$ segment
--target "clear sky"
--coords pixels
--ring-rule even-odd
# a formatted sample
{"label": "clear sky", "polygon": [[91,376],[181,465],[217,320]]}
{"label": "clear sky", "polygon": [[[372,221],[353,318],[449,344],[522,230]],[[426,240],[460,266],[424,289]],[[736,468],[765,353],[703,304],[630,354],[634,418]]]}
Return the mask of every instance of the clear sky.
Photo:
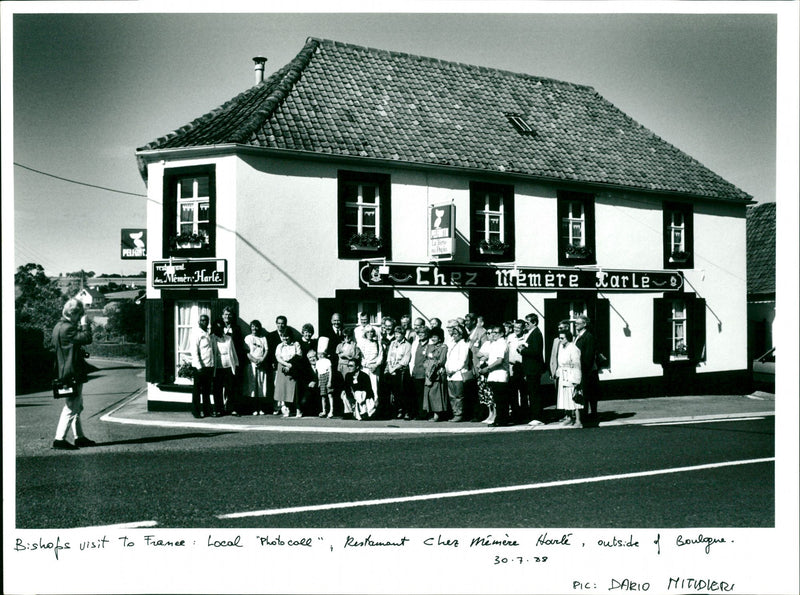
{"label": "clear sky", "polygon": [[[289,62],[311,36],[543,76],[591,86],[634,119],[753,196],[757,202],[775,201],[777,17],[773,14],[466,14],[462,13],[400,14],[15,14],[13,21],[13,162],[60,177],[135,194],[147,193],[136,166],[134,149],[185,124],[216,107],[254,83],[252,56],[268,56],[267,75]],[[38,261],[50,275],[83,269],[103,273],[133,273],[145,269],[145,261],[120,261],[120,228],[146,226],[145,198],[65,182],[14,166],[15,266]],[[546,10],[564,10],[566,3],[546,3]],[[107,5],[98,2],[89,8],[102,11]],[[693,3],[670,3],[673,10]],[[4,144],[3,159],[11,158]],[[4,86],[10,78],[4,68]]]}

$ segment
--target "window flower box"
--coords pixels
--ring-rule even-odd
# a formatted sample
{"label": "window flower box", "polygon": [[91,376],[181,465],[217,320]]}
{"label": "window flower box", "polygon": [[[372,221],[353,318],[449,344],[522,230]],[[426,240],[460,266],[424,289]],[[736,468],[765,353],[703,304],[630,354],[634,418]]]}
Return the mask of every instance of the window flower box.
{"label": "window flower box", "polygon": [[676,251],[671,254],[670,258],[670,262],[683,263],[688,261],[691,256],[691,252],[681,251]]}
{"label": "window flower box", "polygon": [[580,246],[570,245],[566,247],[565,254],[567,259],[582,259],[590,257],[592,254],[592,249],[586,246]]}
{"label": "window flower box", "polygon": [[506,243],[495,239],[487,241],[482,239],[478,245],[480,254],[487,255],[504,255],[510,246]]}
{"label": "window flower box", "polygon": [[383,245],[382,239],[371,234],[353,234],[348,241],[349,246],[352,251],[378,251]]}
{"label": "window flower box", "polygon": [[204,246],[209,244],[209,238],[207,234],[203,232],[198,233],[184,233],[174,236],[171,241],[174,247],[180,249],[192,249],[201,248]]}
{"label": "window flower box", "polygon": [[674,349],[670,353],[670,358],[673,360],[679,360],[688,359],[688,352],[687,348],[685,344],[680,344]]}

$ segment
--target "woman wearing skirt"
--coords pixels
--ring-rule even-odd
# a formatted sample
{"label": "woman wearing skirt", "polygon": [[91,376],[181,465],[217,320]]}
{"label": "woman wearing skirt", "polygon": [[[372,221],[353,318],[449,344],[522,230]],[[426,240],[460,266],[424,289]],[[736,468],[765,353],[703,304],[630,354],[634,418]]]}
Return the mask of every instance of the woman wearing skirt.
{"label": "woman wearing skirt", "polygon": [[568,330],[559,330],[558,336],[559,344],[557,356],[558,366],[557,372],[558,382],[557,402],[556,408],[565,411],[566,417],[560,424],[577,428],[583,427],[576,411],[584,407],[575,401],[575,395],[581,381],[580,351],[572,340],[572,333]]}

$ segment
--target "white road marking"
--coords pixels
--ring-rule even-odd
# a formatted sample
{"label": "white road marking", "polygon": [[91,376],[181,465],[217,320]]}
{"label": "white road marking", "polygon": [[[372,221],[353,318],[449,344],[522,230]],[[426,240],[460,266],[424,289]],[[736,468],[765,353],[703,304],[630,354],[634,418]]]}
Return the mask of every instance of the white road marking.
{"label": "white road marking", "polygon": [[706,423],[732,422],[737,421],[747,421],[761,419],[766,419],[763,417],[734,417],[736,418],[714,419],[684,421],[661,422],[655,423],[645,423],[642,425],[650,426],[673,425],[682,425]]}
{"label": "white road marking", "polygon": [[230,519],[279,515],[358,507],[383,505],[410,502],[462,497],[539,489],[643,477],[733,466],[771,462],[775,461],[774,457],[767,458],[732,461],[691,466],[595,477],[502,487],[418,495],[413,496],[334,503],[306,506],[233,513],[217,515],[217,519]]}
{"label": "white road marking", "polygon": [[157,521],[150,520],[148,521],[143,521],[124,523],[105,525],[85,527],[80,527],[80,529],[89,529],[93,530],[98,529],[105,529],[109,530],[131,528],[135,528],[154,527],[158,525]]}

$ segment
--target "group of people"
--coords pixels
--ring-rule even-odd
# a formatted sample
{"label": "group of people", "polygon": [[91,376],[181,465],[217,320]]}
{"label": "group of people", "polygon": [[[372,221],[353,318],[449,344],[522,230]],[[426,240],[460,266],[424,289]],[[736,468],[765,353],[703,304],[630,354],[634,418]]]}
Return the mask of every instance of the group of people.
{"label": "group of people", "polygon": [[[384,317],[379,327],[371,325],[367,313],[359,313],[357,326],[346,328],[339,313],[332,314],[330,325],[315,338],[314,325],[304,324],[298,333],[283,315],[276,317],[275,330],[267,333],[258,319],[250,322],[250,333],[244,337],[230,308],[224,310],[221,318],[212,322],[203,314],[190,342],[194,372],[193,415],[197,417],[232,415],[279,415],[285,417],[317,416],[327,418],[428,420],[434,422],[483,422],[495,427],[516,424],[545,425],[540,387],[545,368],[544,343],[537,314],[530,314],[523,319],[484,327],[481,317],[473,313],[443,323],[437,317],[429,320]],[[551,349],[549,372],[557,387],[557,407],[564,415],[557,423],[580,428],[587,415],[596,415],[599,385],[594,338],[587,329],[589,319],[583,315],[574,322],[576,334],[572,335],[569,321],[562,321]]]}

